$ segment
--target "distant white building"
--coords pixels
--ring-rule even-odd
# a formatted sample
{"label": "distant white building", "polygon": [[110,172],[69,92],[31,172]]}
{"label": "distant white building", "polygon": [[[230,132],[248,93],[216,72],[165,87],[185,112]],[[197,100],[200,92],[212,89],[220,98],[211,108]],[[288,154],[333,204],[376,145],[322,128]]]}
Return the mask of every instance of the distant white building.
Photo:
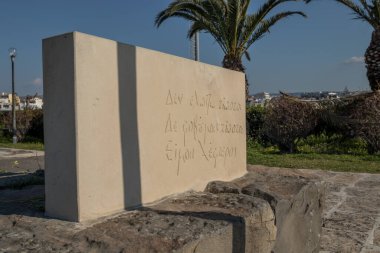
{"label": "distant white building", "polygon": [[270,94],[271,93],[264,92],[260,92],[262,93],[258,93],[252,96],[248,99],[248,104],[251,106],[257,105],[261,105],[264,106],[266,102],[270,101],[272,98]]}
{"label": "distant white building", "polygon": [[338,94],[335,92],[329,92],[327,98],[330,99],[339,99],[340,98]]}
{"label": "distant white building", "polygon": [[10,103],[8,94],[5,93],[1,93],[0,98],[0,104],[8,104]]}
{"label": "distant white building", "polygon": [[[0,111],[11,111],[12,109],[12,102],[13,102],[12,98],[12,94],[4,93],[3,91],[0,96]],[[20,104],[20,99],[16,94],[15,98],[16,104],[15,108],[17,109],[15,110],[20,110],[21,106],[20,108],[21,102]]]}
{"label": "distant white building", "polygon": [[[16,94],[15,101],[16,99],[16,104],[15,109],[18,110],[24,110],[25,108],[32,109],[42,109],[43,105],[43,98],[36,95],[32,97],[33,96],[27,96],[21,99]],[[11,111],[12,109],[12,94],[4,93],[4,92],[0,94],[0,111]]]}
{"label": "distant white building", "polygon": [[33,109],[42,109],[43,105],[43,99],[40,97],[35,97],[29,98],[27,97],[25,101],[25,103],[24,108]]}

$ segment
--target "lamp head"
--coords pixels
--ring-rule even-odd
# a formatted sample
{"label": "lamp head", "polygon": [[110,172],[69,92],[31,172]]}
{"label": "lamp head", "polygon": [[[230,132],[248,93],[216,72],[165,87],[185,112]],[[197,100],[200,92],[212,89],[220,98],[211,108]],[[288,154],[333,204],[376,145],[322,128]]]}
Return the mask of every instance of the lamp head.
{"label": "lamp head", "polygon": [[15,48],[11,48],[7,51],[9,52],[9,56],[12,58],[15,58],[16,56],[16,49]]}

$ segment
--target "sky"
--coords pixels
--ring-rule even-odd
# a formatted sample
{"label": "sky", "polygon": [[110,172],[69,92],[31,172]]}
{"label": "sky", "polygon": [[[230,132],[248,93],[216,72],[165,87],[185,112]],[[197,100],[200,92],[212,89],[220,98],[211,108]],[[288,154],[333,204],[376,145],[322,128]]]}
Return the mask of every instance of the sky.
{"label": "sky", "polygon": [[[99,36],[114,40],[187,58],[191,57],[190,41],[186,38],[189,22],[177,18],[169,19],[158,30],[154,25],[154,19],[158,12],[164,9],[172,1],[166,0],[0,0],[0,92],[11,92],[11,64],[8,49],[12,47],[17,49],[15,66],[16,76],[16,92],[20,95],[43,94],[42,39],[68,32],[77,31]],[[308,19],[296,16],[285,19],[272,28],[270,33],[260,40],[250,48],[251,62],[244,61],[250,85],[250,93],[284,91],[289,92],[324,91],[339,91],[346,87],[350,90],[369,90],[363,55],[370,42],[372,28],[366,23],[353,19],[351,11],[332,0],[316,0],[308,5],[301,2],[283,4],[271,13],[288,10],[299,10],[307,13]],[[200,57],[202,62],[220,66],[224,55],[218,45],[209,34],[203,33],[200,36]],[[250,12],[255,11],[265,0],[251,0]]]}

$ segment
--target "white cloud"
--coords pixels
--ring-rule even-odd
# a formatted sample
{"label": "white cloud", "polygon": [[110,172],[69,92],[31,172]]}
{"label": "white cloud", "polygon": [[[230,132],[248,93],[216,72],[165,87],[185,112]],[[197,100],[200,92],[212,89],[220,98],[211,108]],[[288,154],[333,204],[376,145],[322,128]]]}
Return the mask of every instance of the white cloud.
{"label": "white cloud", "polygon": [[346,64],[351,64],[364,63],[365,59],[364,57],[355,56],[351,57],[352,58],[346,60],[346,61],[343,62]]}
{"label": "white cloud", "polygon": [[36,78],[31,82],[36,86],[41,86],[43,82],[41,78]]}

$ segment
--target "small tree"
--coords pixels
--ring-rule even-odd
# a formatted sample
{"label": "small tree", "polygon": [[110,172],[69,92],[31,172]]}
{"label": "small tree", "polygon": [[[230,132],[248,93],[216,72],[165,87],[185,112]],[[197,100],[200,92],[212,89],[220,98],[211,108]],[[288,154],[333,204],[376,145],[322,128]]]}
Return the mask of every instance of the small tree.
{"label": "small tree", "polygon": [[335,112],[330,115],[331,119],[330,121],[349,135],[353,136],[360,137],[366,141],[368,150],[368,153],[373,154],[380,151],[380,91],[372,92],[346,98],[342,100],[336,105]]}
{"label": "small tree", "polygon": [[274,98],[269,102],[265,112],[263,129],[264,133],[270,140],[270,141],[278,146],[281,152],[288,153],[292,153],[296,151],[296,140],[300,138],[306,138],[316,127],[319,120],[319,109],[317,103],[304,102],[294,97],[283,94],[282,96]]}
{"label": "small tree", "polygon": [[[23,141],[26,136],[27,136],[36,141],[43,141],[43,111],[40,109],[23,109],[25,110],[16,111],[16,116],[17,136],[18,140]],[[11,112],[6,112],[0,117],[1,123],[4,127],[9,129],[10,133],[12,129],[12,117]]]}

